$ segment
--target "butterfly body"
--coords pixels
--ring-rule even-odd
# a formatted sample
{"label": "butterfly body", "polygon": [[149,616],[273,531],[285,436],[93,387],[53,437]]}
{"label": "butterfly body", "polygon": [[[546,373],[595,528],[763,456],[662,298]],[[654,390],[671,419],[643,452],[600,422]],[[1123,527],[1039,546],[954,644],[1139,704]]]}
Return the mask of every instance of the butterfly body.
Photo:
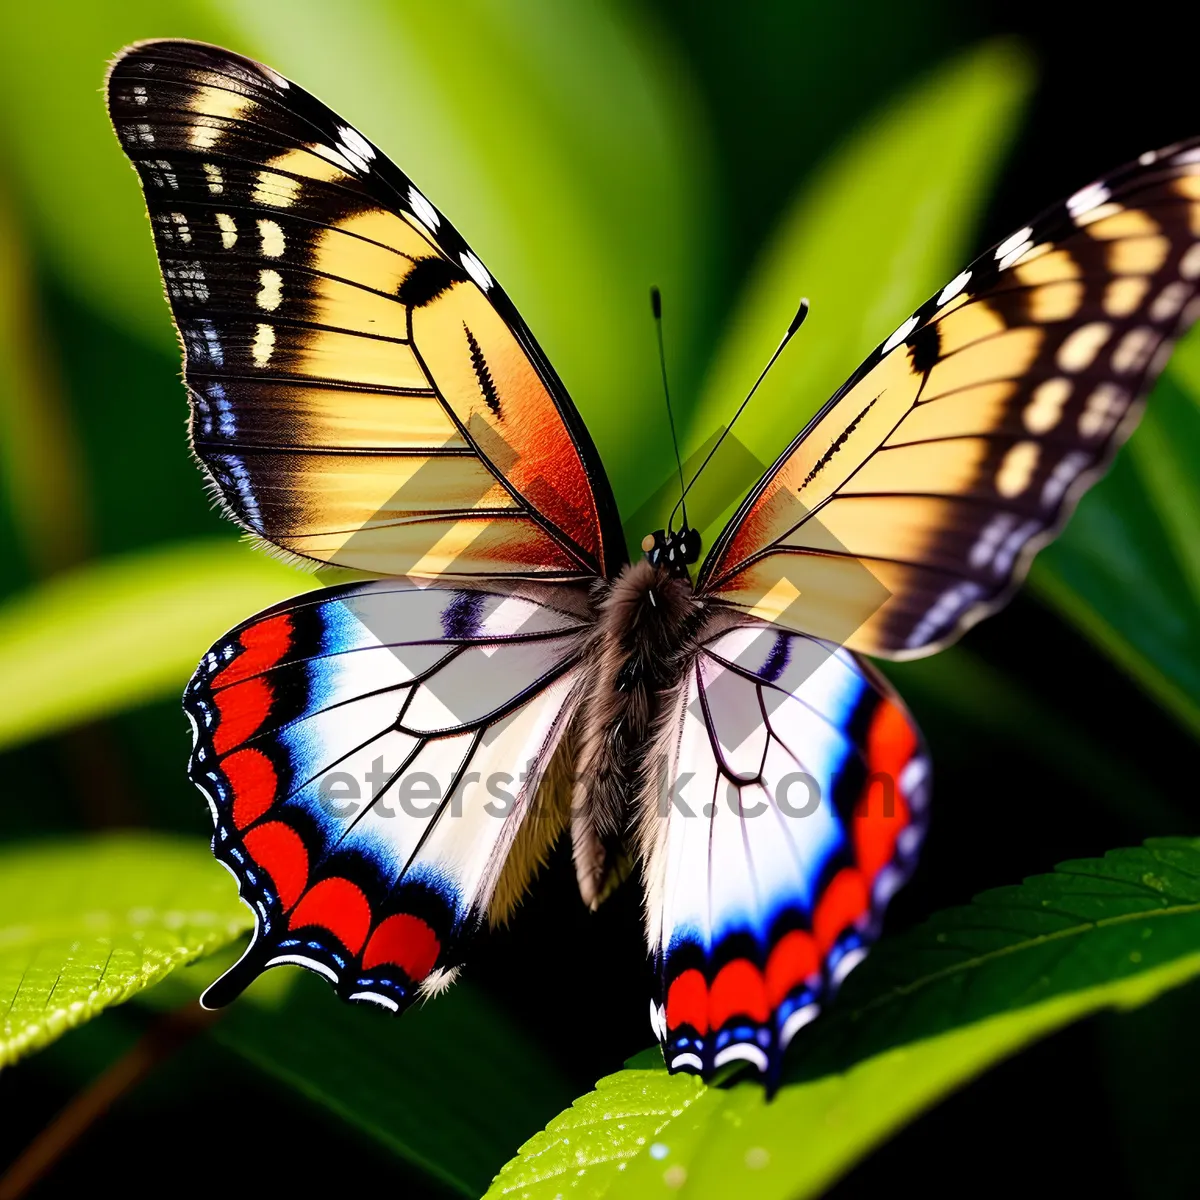
{"label": "butterfly body", "polygon": [[578,718],[577,780],[572,799],[572,838],[578,880],[584,902],[595,908],[620,879],[622,858],[632,829],[635,801],[643,789],[656,723],[661,713],[663,695],[677,683],[694,648],[691,640],[703,620],[704,610],[687,577],[647,558],[626,566],[613,582],[598,586],[595,596],[597,623],[585,670],[587,689]]}
{"label": "butterfly body", "polygon": [[881,343],[751,490],[703,560],[694,530],[658,531],[642,542],[647,558],[628,565],[613,493],[582,418],[509,298],[461,236],[406,175],[321,102],[265,65],[212,46],[170,40],[132,46],[113,63],[107,93],[115,130],[142,183],[169,301],[184,344],[193,449],[230,516],[276,552],[377,577],[299,596],[241,623],[208,650],[184,694],[194,742],[188,771],[212,810],[215,850],[257,918],[244,957],[204,997],[224,1004],[265,968],[296,964],[323,975],[345,1000],[397,1013],[453,980],[478,929],[511,913],[556,839],[569,828],[582,897],[595,907],[638,859],[645,890],[645,937],[657,980],[649,1015],[669,1068],[708,1076],[737,1061],[776,1081],[785,1050],[879,936],[888,902],[914,868],[927,821],[931,765],[919,731],[898,696],[861,654],[897,659],[933,652],[1000,605],[1128,432],[1175,339],[1200,316],[1200,140],[1151,153],[1078,192],[981,256]]}

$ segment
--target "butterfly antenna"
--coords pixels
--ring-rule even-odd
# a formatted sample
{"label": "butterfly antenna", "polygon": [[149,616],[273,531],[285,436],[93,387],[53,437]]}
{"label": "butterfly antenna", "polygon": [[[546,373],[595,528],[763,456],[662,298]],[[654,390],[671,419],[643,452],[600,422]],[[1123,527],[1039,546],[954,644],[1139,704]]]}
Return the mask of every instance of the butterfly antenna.
{"label": "butterfly antenna", "polygon": [[676,509],[682,504],[683,525],[686,529],[688,525],[683,472],[672,408],[670,400],[663,334],[661,293],[657,286],[652,286],[650,292],[651,307],[656,330],[662,381],[672,440],[678,471],[681,490],[680,501],[671,512],[671,519],[667,524],[670,532]]}
{"label": "butterfly antenna", "polygon": [[[809,311],[810,306],[807,298],[802,298],[796,313],[777,347],[755,382],[737,409],[733,417],[720,435],[691,479],[683,488],[679,504],[685,504],[686,495],[691,489],[755,394],[757,390],[787,345],[803,323]],[[685,519],[686,524],[686,507],[684,507]],[[672,521],[674,517],[674,510],[671,515]]]}

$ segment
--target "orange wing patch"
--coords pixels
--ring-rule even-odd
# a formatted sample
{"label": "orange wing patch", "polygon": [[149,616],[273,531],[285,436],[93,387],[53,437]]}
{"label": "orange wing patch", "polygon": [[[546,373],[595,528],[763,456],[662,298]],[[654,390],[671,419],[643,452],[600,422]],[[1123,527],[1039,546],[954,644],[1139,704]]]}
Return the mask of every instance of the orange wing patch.
{"label": "orange wing patch", "polygon": [[602,559],[598,514],[586,471],[540,377],[503,320],[474,282],[457,282],[435,301],[411,311],[412,342],[435,388],[471,441],[493,460],[512,487],[596,560]]}

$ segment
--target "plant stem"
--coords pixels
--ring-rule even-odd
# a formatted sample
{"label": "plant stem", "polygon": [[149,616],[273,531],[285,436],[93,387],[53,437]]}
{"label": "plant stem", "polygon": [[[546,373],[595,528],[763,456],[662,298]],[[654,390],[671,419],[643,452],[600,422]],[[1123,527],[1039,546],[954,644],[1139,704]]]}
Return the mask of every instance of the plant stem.
{"label": "plant stem", "polygon": [[186,1005],[161,1016],[132,1048],[77,1094],[33,1140],[0,1178],[0,1200],[18,1200],[26,1195],[72,1148],[87,1131],[117,1102],[197,1035],[207,1029],[220,1014],[202,1009],[194,1000]]}

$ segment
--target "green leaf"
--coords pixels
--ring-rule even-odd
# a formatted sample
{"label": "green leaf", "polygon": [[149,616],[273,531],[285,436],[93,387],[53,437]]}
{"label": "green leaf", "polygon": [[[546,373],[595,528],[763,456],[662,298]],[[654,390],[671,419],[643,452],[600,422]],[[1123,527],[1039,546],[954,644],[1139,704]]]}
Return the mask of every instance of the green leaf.
{"label": "green leaf", "polygon": [[1193,331],[1178,344],[1173,353],[1170,365],[1170,370],[1177,380],[1196,402],[1200,404],[1200,333]]}
{"label": "green leaf", "polygon": [[[1200,408],[1194,394],[1188,395],[1181,384],[1182,372],[1171,371],[1161,380],[1147,413],[1130,445],[1130,452],[1142,486],[1161,523],[1192,600],[1192,613],[1200,608],[1200,478],[1195,469],[1200,446]],[[1200,336],[1188,340],[1200,345]]]}
{"label": "green leaf", "polygon": [[[1200,410],[1172,366],[1156,386],[1140,426],[1106,477],[1084,497],[1061,538],[1039,555],[1029,580],[1038,594],[1071,621],[1193,732],[1200,734],[1200,629],[1196,617],[1200,604],[1200,492],[1194,465],[1200,458]],[[1183,344],[1200,343],[1195,336]]]}
{"label": "green leaf", "polygon": [[6,1065],[166,977],[173,969],[215,951],[242,935],[252,924],[251,913],[237,898],[229,880],[200,841],[141,834],[8,848],[0,854],[0,1007],[6,1012],[0,1027],[0,1066]]}
{"label": "green leaf", "polygon": [[379,1013],[338,1003],[321,981],[298,977],[281,1006],[238,1005],[212,1030],[212,1038],[359,1129],[416,1167],[469,1196],[478,1196],[514,1149],[570,1100],[572,1089],[548,1055],[486,997],[468,984],[457,984],[444,995],[394,1021]]}
{"label": "green leaf", "polygon": [[262,608],[313,586],[314,579],[233,541],[207,541],[167,547],[107,560],[58,577],[0,606],[0,693],[19,699],[0,708],[0,749],[181,690],[199,658],[224,631]]}
{"label": "green leaf", "polygon": [[99,309],[164,348],[175,344],[156,266],[148,221],[135,177],[120,151],[105,112],[102,88],[107,62],[124,44],[148,37],[169,35],[221,42],[227,31],[202,5],[183,0],[172,5],[168,24],[156,0],[119,0],[101,5],[85,5],[66,0],[50,0],[42,5],[5,5],[0,12],[0,101],[8,112],[22,111],[22,119],[6,123],[5,166],[21,206],[40,233],[40,244],[62,280]]}
{"label": "green leaf", "polygon": [[1158,1200],[1190,1200],[1195,1194],[1195,1170],[1191,1155],[1179,1150],[1192,1144],[1195,1130],[1194,1115],[1195,1082],[1200,1069],[1200,1027],[1195,1018],[1200,1005],[1200,982],[1192,981],[1136,1012],[1102,1018],[1096,1028],[1097,1067],[1112,1118],[1111,1125],[1125,1175],[1128,1195]]}
{"label": "green leaf", "polygon": [[1157,839],[1140,848],[1064,864],[1054,873],[985,893],[968,906],[943,912],[908,934],[884,943],[848,982],[833,1012],[799,1034],[783,1084],[773,1101],[751,1080],[709,1088],[690,1077],[668,1075],[654,1051],[604,1081],[522,1148],[496,1179],[487,1196],[547,1200],[557,1194],[596,1198],[612,1192],[624,1197],[676,1194],[692,1198],[752,1194],[764,1200],[815,1196],[878,1143],[961,1083],[1035,1039],[1100,1008],[1133,1008],[1200,973],[1200,839]]}
{"label": "green leaf", "polygon": [[[990,44],[962,56],[881,113],[839,151],[792,206],[762,256],[717,353],[691,424],[690,453],[720,430],[777,345],[803,294],[812,299],[812,313],[736,426],[736,438],[758,462],[756,474],[771,463],[861,361],[910,312],[943,285],[967,259],[978,213],[1002,162],[1032,80],[1025,58],[1009,44]],[[691,503],[709,546],[729,511],[721,512],[752,482],[718,455]]]}

